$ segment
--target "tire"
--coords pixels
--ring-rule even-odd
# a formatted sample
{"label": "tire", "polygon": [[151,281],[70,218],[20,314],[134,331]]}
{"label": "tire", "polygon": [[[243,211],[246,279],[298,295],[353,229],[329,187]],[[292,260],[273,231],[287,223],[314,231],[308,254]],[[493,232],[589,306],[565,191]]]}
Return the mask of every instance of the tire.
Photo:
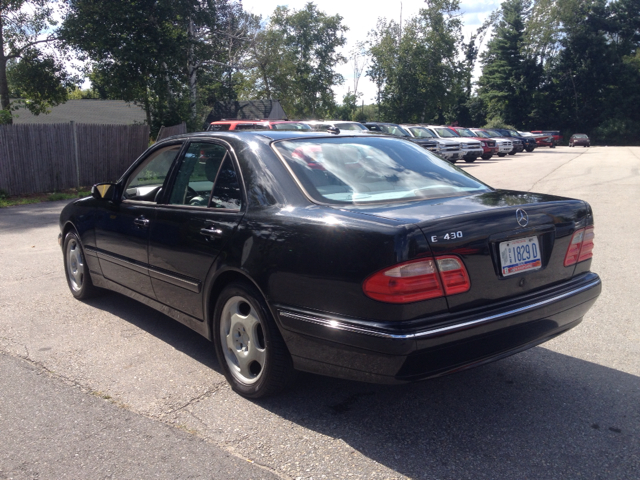
{"label": "tire", "polygon": [[481,158],[484,160],[489,160],[491,159],[493,155],[483,155]]}
{"label": "tire", "polygon": [[257,289],[248,283],[234,282],[226,286],[217,299],[213,319],[215,352],[226,378],[232,389],[243,397],[255,399],[275,394],[287,387],[294,377],[292,360],[284,341],[266,304]]}
{"label": "tire", "polygon": [[98,293],[98,289],[93,285],[81,242],[78,236],[75,232],[71,231],[66,234],[64,241],[64,246],[63,250],[65,273],[68,285],[72,294],[75,298],[80,300],[89,298]]}
{"label": "tire", "polygon": [[518,152],[513,151],[511,152],[509,152],[508,155],[514,155]]}
{"label": "tire", "polygon": [[506,156],[508,154],[504,153],[498,153],[498,157],[502,158]]}
{"label": "tire", "polygon": [[534,151],[534,148],[530,147],[529,147],[525,150],[530,153]]}
{"label": "tire", "polygon": [[473,157],[469,158],[464,158],[465,162],[467,163],[471,163],[475,162],[476,158],[477,157]]}

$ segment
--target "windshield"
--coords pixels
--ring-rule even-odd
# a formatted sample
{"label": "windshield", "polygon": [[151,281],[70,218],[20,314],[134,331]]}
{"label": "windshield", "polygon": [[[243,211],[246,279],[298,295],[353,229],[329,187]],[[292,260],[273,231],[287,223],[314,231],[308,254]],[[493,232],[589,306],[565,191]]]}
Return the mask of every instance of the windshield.
{"label": "windshield", "polygon": [[586,134],[575,134],[574,137],[575,138],[583,139],[588,138]]}
{"label": "windshield", "polygon": [[311,127],[309,125],[301,123],[274,123],[276,124],[272,124],[272,128],[276,130],[285,130],[289,131],[294,130],[311,130]]}
{"label": "windshield", "polygon": [[486,130],[487,133],[493,137],[503,137],[506,136],[501,133],[494,130]]}
{"label": "windshield", "polygon": [[437,138],[437,137],[434,133],[427,129],[423,127],[408,127],[408,130],[412,133],[414,137],[419,138]]}
{"label": "windshield", "polygon": [[447,162],[437,157],[418,145],[390,138],[375,137],[323,138],[278,141],[273,146],[281,154],[304,189],[310,197],[321,203],[342,204],[385,203],[445,197],[460,196],[490,191],[489,187]]}
{"label": "windshield", "polygon": [[476,134],[476,136],[484,138],[491,138],[491,136],[489,133],[482,131],[474,131],[472,132]]}
{"label": "windshield", "polygon": [[508,130],[508,131],[510,135],[516,137],[520,135],[515,131],[513,130]]}
{"label": "windshield", "polygon": [[341,130],[368,131],[368,130],[364,125],[354,122],[346,122],[342,123],[336,123],[333,125]]}
{"label": "windshield", "polygon": [[455,137],[459,137],[459,135],[451,129],[442,127],[444,128],[433,128],[440,137],[446,138]]}
{"label": "windshield", "polygon": [[396,136],[403,137],[410,137],[411,135],[398,125],[390,125],[382,124],[378,126],[380,128],[382,132]]}
{"label": "windshield", "polygon": [[460,128],[456,130],[459,135],[465,137],[476,137],[477,135],[472,131],[468,129],[464,128]]}

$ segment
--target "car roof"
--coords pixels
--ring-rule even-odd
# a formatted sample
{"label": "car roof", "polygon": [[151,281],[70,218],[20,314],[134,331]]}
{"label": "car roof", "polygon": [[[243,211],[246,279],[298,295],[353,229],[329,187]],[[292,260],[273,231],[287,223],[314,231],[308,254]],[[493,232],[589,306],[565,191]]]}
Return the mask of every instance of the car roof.
{"label": "car roof", "polygon": [[[316,138],[320,137],[331,138],[335,138],[339,135],[330,134],[326,132],[309,130],[302,131],[278,130],[234,131],[216,131],[196,132],[171,136],[161,141],[164,142],[169,140],[219,138],[233,138],[243,140],[248,140],[259,137],[274,140],[298,139],[303,138]],[[362,135],[352,135],[361,139]]]}

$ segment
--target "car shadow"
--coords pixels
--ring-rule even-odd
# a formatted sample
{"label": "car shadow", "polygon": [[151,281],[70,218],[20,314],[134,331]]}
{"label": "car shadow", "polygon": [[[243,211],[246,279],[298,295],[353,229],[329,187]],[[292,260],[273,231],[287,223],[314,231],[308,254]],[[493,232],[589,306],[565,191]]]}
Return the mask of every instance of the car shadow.
{"label": "car shadow", "polygon": [[304,374],[287,394],[259,402],[261,406],[285,419],[327,436],[340,439],[363,455],[409,478],[637,478],[640,468],[640,378],[635,376],[538,347],[499,362],[445,377],[403,386],[384,386],[363,384]]}
{"label": "car shadow", "polygon": [[168,316],[156,310],[126,296],[115,292],[105,291],[98,296],[84,300],[86,304],[109,313],[141,329],[204,365],[221,374],[223,374],[216,359],[212,343],[207,339]]}
{"label": "car shadow", "polygon": [[[344,442],[356,452],[402,475],[412,478],[466,479],[495,478],[636,478],[640,467],[640,377],[542,348],[537,347],[498,362],[444,377],[406,385],[388,386],[354,382],[302,373],[288,390],[277,396],[254,402],[257,406],[301,427]],[[209,341],[176,321],[138,302],[112,291],[85,303],[117,316],[156,337],[218,373],[222,373]]]}

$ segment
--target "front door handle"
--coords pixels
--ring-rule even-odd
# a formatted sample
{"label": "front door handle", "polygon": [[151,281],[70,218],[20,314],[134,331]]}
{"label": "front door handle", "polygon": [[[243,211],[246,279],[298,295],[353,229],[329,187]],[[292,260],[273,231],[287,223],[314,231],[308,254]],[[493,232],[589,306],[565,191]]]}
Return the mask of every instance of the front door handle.
{"label": "front door handle", "polygon": [[222,230],[214,227],[210,228],[202,228],[200,231],[201,234],[210,237],[218,237],[222,236],[223,232]]}
{"label": "front door handle", "polygon": [[133,221],[135,225],[145,228],[149,226],[149,222],[151,222],[143,216],[142,216],[135,218],[134,221]]}

